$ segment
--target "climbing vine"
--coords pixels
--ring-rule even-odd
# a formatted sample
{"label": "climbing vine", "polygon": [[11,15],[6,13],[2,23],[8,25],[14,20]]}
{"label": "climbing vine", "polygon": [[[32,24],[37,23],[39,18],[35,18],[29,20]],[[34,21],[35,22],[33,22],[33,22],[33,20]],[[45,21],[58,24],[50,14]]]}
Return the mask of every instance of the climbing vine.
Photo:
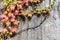
{"label": "climbing vine", "polygon": [[[10,37],[12,37],[16,34],[16,30],[17,32],[19,25],[19,23],[20,19],[19,21],[18,17],[22,17],[20,18],[24,17],[28,17],[28,19],[30,19],[34,16],[32,15],[40,15],[38,16],[43,15],[45,17],[48,15],[50,10],[52,9],[55,2],[55,0],[53,0],[53,1],[50,5],[50,6],[44,8],[38,9],[38,5],[39,7],[40,5],[44,0],[3,0],[3,6],[4,6],[3,10],[4,10],[2,14],[0,14],[0,20],[3,24],[3,28],[5,29],[0,30],[0,40],[7,40],[9,36]],[[30,5],[32,8],[32,10],[27,9],[29,8]],[[31,29],[33,28],[29,28],[26,30]]]}

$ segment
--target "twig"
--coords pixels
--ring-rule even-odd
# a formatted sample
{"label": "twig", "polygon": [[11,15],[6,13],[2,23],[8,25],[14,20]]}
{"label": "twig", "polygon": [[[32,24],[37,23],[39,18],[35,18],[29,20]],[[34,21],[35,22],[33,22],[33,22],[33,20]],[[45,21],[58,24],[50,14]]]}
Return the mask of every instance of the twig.
{"label": "twig", "polygon": [[34,29],[39,27],[43,24],[46,19],[46,16],[43,21],[38,25],[30,28],[20,30],[17,34],[17,35],[23,33],[21,32],[27,31],[31,29]]}

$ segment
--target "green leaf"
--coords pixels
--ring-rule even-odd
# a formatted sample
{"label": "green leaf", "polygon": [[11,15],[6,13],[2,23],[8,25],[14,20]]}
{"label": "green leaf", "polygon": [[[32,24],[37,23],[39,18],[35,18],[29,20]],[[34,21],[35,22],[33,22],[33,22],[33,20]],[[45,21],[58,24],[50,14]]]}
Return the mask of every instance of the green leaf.
{"label": "green leaf", "polygon": [[17,0],[14,0],[15,3]]}
{"label": "green leaf", "polygon": [[12,35],[12,32],[9,32],[9,35]]}
{"label": "green leaf", "polygon": [[17,0],[14,0],[14,4],[17,4]]}
{"label": "green leaf", "polygon": [[7,9],[8,13],[10,10],[11,9]]}
{"label": "green leaf", "polygon": [[34,2],[38,2],[35,0],[34,0]]}
{"label": "green leaf", "polygon": [[14,4],[17,4],[17,2],[14,2]]}
{"label": "green leaf", "polygon": [[0,37],[0,40],[2,40],[4,39]]}
{"label": "green leaf", "polygon": [[26,16],[26,12],[23,12],[23,16]]}
{"label": "green leaf", "polygon": [[7,2],[3,2],[3,5],[6,6],[9,4]]}
{"label": "green leaf", "polygon": [[11,1],[13,0],[9,0],[9,3],[13,2]]}

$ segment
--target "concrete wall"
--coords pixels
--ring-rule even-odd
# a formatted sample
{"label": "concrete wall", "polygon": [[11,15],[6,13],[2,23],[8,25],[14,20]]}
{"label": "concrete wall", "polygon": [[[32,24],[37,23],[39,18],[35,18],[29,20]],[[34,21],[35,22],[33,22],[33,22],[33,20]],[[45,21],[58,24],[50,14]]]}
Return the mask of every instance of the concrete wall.
{"label": "concrete wall", "polygon": [[[21,20],[20,23],[18,31],[19,33],[19,31],[21,32],[14,37],[9,39],[12,40],[60,40],[60,0],[56,0],[54,7],[50,12],[50,16],[40,25],[39,25],[43,20],[44,20],[44,17],[42,16],[38,17],[34,15],[32,19],[31,20],[30,22],[27,18],[26,18],[25,22]],[[44,0],[40,7],[39,8],[50,6],[48,5],[50,4],[52,0]],[[39,26],[37,27],[34,26],[36,26],[37,26],[38,24]],[[27,29],[27,28],[31,28],[32,29]],[[20,31],[22,30],[23,30],[25,31]],[[34,27],[35,27],[34,29],[33,27]],[[24,30],[25,29],[27,30]]]}

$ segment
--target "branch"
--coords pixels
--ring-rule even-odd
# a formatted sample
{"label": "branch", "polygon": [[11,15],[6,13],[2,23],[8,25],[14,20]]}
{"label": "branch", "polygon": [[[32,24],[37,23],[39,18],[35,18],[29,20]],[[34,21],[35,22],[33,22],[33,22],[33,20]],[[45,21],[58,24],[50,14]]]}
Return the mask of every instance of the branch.
{"label": "branch", "polygon": [[44,19],[39,25],[29,28],[20,30],[17,34],[17,35],[23,33],[21,32],[27,31],[31,29],[34,29],[39,27],[43,24],[46,19],[46,17],[44,17]]}

